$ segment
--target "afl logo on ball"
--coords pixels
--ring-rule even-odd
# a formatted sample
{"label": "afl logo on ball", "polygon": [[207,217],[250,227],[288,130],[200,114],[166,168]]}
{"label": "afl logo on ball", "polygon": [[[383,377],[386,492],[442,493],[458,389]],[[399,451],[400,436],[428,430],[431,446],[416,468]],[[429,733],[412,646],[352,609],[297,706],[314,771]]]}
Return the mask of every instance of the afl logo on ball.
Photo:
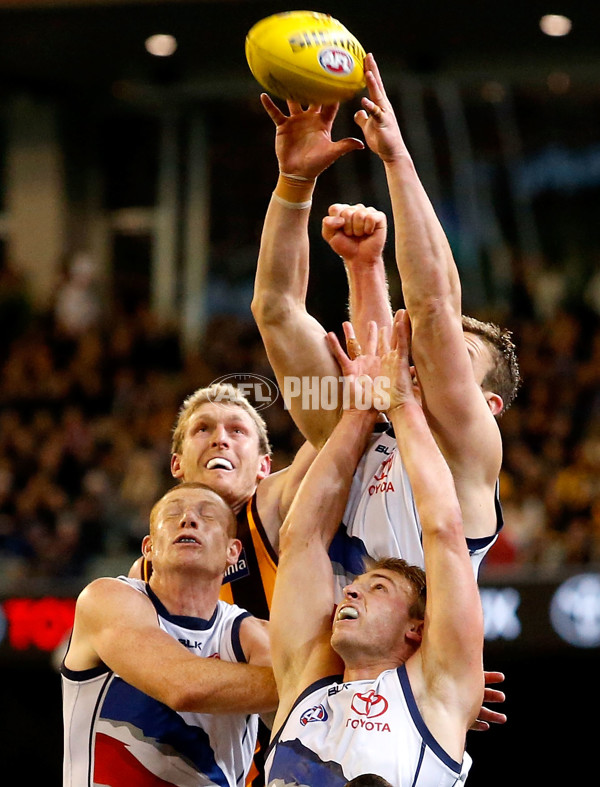
{"label": "afl logo on ball", "polygon": [[343,49],[330,47],[320,51],[318,56],[320,65],[326,72],[335,76],[345,76],[352,73],[354,66],[354,61],[351,55]]}

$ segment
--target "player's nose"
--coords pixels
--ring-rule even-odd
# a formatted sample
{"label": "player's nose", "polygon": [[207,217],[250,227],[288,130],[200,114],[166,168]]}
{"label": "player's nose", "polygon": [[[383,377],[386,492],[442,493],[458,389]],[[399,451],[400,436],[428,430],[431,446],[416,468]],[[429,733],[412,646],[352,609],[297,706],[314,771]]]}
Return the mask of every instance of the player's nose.
{"label": "player's nose", "polygon": [[214,446],[220,446],[228,444],[227,431],[223,424],[217,424],[212,431],[211,437],[211,441]]}
{"label": "player's nose", "polygon": [[353,582],[345,587],[343,592],[345,598],[350,599],[355,599],[359,598],[360,594],[360,589],[357,584],[358,583]]}
{"label": "player's nose", "polygon": [[192,509],[186,509],[183,513],[180,519],[179,524],[180,528],[190,527],[193,528],[197,528],[199,524],[199,519],[197,513]]}

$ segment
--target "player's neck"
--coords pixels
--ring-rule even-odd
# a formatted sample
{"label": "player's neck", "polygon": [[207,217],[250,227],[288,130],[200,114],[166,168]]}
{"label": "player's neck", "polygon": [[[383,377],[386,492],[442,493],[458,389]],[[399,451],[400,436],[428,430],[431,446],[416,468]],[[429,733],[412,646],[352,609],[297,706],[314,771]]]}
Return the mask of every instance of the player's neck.
{"label": "player's neck", "polygon": [[235,499],[228,499],[227,501],[236,516],[244,509],[248,501],[251,499],[253,492],[251,494],[247,494]]}
{"label": "player's neck", "polygon": [[246,488],[244,491],[238,493],[237,495],[233,494],[229,494],[225,491],[218,491],[234,512],[236,516],[245,508],[249,500],[251,500],[256,490],[256,484],[255,486]]}
{"label": "player's neck", "polygon": [[177,615],[195,617],[207,620],[211,618],[217,605],[220,590],[222,583],[222,576],[212,579],[189,573],[180,572],[175,575],[161,575],[157,577],[155,571],[150,580],[150,586],[171,615]]}
{"label": "player's neck", "polygon": [[343,678],[345,682],[361,680],[371,680],[375,679],[383,672],[390,669],[395,669],[400,666],[404,662],[396,657],[383,658],[364,660],[357,660],[350,663],[345,663]]}

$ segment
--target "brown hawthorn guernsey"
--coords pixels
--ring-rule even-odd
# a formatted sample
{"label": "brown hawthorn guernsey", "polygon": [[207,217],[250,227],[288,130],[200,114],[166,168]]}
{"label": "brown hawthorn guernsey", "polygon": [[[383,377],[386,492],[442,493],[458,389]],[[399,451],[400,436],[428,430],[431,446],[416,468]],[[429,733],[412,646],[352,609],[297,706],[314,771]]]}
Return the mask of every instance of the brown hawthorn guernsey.
{"label": "brown hawthorn guernsey", "polygon": [[228,569],[220,595],[222,600],[237,604],[258,618],[268,620],[273,593],[277,566],[277,555],[269,541],[257,510],[255,493],[237,516],[238,529],[237,536],[242,543],[242,551],[237,563]]}

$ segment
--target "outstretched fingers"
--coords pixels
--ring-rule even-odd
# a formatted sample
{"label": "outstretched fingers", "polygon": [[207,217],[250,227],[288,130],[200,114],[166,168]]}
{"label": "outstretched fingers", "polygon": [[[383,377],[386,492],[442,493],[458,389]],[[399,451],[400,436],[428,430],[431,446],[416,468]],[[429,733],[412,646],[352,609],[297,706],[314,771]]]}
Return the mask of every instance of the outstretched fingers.
{"label": "outstretched fingers", "polygon": [[276,126],[281,125],[287,118],[285,114],[280,110],[267,93],[260,93],[260,100],[263,107]]}
{"label": "outstretched fingers", "polygon": [[318,108],[323,119],[325,121],[331,124],[333,124],[334,121],[339,109],[339,103],[334,103],[321,106]]}
{"label": "outstretched fingers", "polygon": [[382,78],[373,54],[369,53],[365,58],[364,65],[365,77],[371,100],[380,105],[388,101],[387,95],[384,87]]}
{"label": "outstretched fingers", "polygon": [[346,353],[342,347],[335,333],[330,331],[326,336],[326,339],[329,347],[343,374],[349,369],[349,363],[351,359]]}
{"label": "outstretched fingers", "polygon": [[350,360],[354,360],[362,354],[362,349],[358,340],[356,337],[353,325],[349,322],[343,322],[343,329],[345,337],[348,356]]}
{"label": "outstretched fingers", "polygon": [[383,356],[390,352],[390,331],[388,326],[383,326],[379,329],[378,336],[378,343],[377,352],[379,356],[383,358]]}
{"label": "outstretched fingers", "polygon": [[[504,724],[507,720],[506,714],[492,710],[482,705],[477,718],[472,725],[470,729],[476,731],[486,731],[490,728],[490,724]],[[505,693],[499,690],[490,688],[488,684],[495,684],[503,682],[505,678],[503,673],[496,671],[484,671],[486,685],[484,691],[483,703],[500,703],[505,701]]]}
{"label": "outstretched fingers", "polygon": [[398,309],[395,313],[391,339],[391,349],[396,350],[400,355],[409,357],[410,353],[411,327],[408,312],[404,309]]}

